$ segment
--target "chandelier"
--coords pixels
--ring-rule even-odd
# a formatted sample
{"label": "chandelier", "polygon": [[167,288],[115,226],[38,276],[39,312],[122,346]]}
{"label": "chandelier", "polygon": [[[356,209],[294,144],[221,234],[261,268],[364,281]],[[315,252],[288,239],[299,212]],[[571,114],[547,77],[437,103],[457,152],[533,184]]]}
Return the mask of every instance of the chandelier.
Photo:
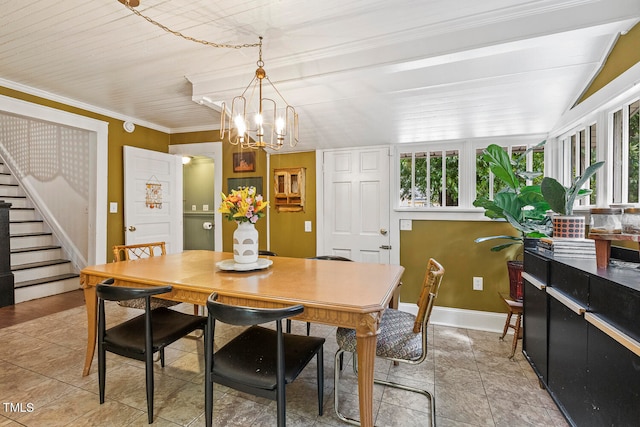
{"label": "chandelier", "polygon": [[[256,63],[258,67],[253,78],[241,95],[233,98],[229,114],[223,101],[222,106],[220,131],[222,140],[226,137],[229,143],[249,149],[267,149],[278,150],[287,144],[291,147],[297,146],[298,138],[298,115],[293,107],[287,103],[267,75],[262,58],[262,37],[259,37],[259,59]],[[263,83],[266,79],[272,90],[280,99],[280,105],[275,99],[264,96]]]}
{"label": "chandelier", "polygon": [[[225,102],[221,102],[221,121],[220,128],[221,140],[227,138],[228,142],[246,149],[267,149],[278,150],[287,145],[294,148],[298,142],[298,115],[293,107],[287,103],[267,75],[262,58],[262,36],[257,44],[221,44],[193,38],[171,29],[133,9],[139,5],[139,0],[117,0],[122,3],[132,12],[165,31],[186,40],[217,48],[228,48],[237,49],[251,47],[259,47],[259,59],[256,63],[258,67],[252,80],[240,96],[234,97],[231,103],[231,112],[228,111]],[[267,82],[270,88],[279,99],[280,103],[274,99],[263,96],[263,79]]]}

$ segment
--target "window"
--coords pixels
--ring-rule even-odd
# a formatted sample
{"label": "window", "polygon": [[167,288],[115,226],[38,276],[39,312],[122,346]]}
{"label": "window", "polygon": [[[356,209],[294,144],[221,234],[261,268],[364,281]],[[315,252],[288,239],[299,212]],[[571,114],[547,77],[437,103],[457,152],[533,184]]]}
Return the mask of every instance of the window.
{"label": "window", "polygon": [[400,153],[400,207],[432,207],[459,206],[459,172],[460,158],[458,150],[432,150],[434,151]]}
{"label": "window", "polygon": [[[532,180],[526,182],[526,185],[539,185],[542,181],[544,169],[544,146],[539,146],[531,147],[527,145],[513,145],[504,147],[510,155],[513,163],[515,171],[521,171],[540,172],[540,175]],[[488,165],[483,159],[483,149],[476,149],[476,197],[486,197],[493,200],[493,195],[501,189],[491,173]],[[525,179],[521,177],[521,181],[524,183]]]}
{"label": "window", "polygon": [[[544,147],[537,147],[523,156],[521,155],[538,143],[516,143],[511,139],[506,143],[491,140],[475,141],[459,141],[434,144],[415,145],[410,148],[400,147],[398,152],[399,164],[399,189],[398,208],[474,208],[472,204],[477,195],[492,198],[495,193],[501,190],[499,183],[495,180],[482,156],[484,148],[494,142],[507,148],[512,158],[523,163],[517,170],[543,172],[544,160]],[[538,184],[543,177],[539,177],[533,182]]]}
{"label": "window", "polygon": [[[562,139],[564,150],[564,185],[570,186],[575,177],[583,174],[587,167],[597,162],[596,150],[597,136],[597,127],[595,123],[591,125],[580,129]],[[592,190],[591,196],[580,199],[578,203],[583,206],[596,204],[596,177],[595,174],[584,187]]]}
{"label": "window", "polygon": [[611,138],[613,146],[613,203],[638,203],[640,199],[640,190],[639,186],[640,168],[639,131],[640,125],[640,99],[635,101],[612,113],[611,118],[612,131]]}

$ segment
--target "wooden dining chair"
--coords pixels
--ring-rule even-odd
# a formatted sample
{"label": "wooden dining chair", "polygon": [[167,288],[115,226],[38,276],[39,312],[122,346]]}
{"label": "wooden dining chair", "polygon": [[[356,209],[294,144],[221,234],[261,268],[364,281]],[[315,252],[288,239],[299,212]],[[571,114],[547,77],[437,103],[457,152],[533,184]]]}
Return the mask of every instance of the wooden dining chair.
{"label": "wooden dining chair", "polygon": [[[295,335],[283,333],[282,320],[303,313],[304,307],[300,305],[274,309],[237,306],[224,304],[217,301],[217,293],[212,293],[207,300],[208,317],[205,342],[205,426],[211,426],[213,417],[213,384],[217,383],[247,393],[277,401],[277,426],[284,427],[286,422],[286,385],[292,383],[315,356],[317,368],[318,408],[319,415],[323,414],[323,350],[324,338]],[[250,327],[214,353],[215,328],[217,321],[227,324]],[[275,322],[275,330],[256,325]]]}
{"label": "wooden dining chair", "polygon": [[[376,345],[376,357],[386,359],[394,362],[416,365],[422,363],[427,357],[427,328],[434,303],[438,293],[445,270],[435,259],[429,259],[420,295],[417,303],[418,307],[417,315],[389,308],[385,310],[381,319]],[[339,410],[339,378],[341,370],[340,360],[345,352],[353,352],[353,362],[354,372],[357,372],[356,342],[356,330],[346,328],[338,328],[336,334],[338,349],[335,356],[334,399],[334,406],[336,414],[341,420],[354,425],[360,425],[359,421],[345,416]],[[418,393],[427,397],[430,401],[431,425],[435,427],[435,398],[429,391],[389,381],[374,379],[375,383]]]}
{"label": "wooden dining chair", "polygon": [[[113,261],[116,262],[140,259],[150,257],[166,255],[166,247],[165,242],[153,242],[151,243],[146,243],[127,245],[114,245],[112,249],[113,251]],[[124,307],[140,309],[144,309],[145,305],[144,299],[135,299],[131,300],[119,301],[118,304]],[[178,302],[156,298],[151,299],[152,308],[165,307],[170,307],[179,304]],[[194,314],[198,314],[196,311]]]}
{"label": "wooden dining chair", "polygon": [[166,255],[166,246],[165,242],[154,242],[150,243],[146,243],[127,245],[114,245],[113,250],[114,262],[120,262],[118,261],[137,259],[146,258],[156,256]]}
{"label": "wooden dining chair", "polygon": [[[151,308],[151,296],[166,293],[172,290],[172,286],[139,288],[112,286],[114,279],[107,279],[96,286],[96,292],[98,300],[98,350],[99,394],[100,404],[104,403],[105,397],[106,371],[106,351],[125,357],[145,361],[148,420],[149,425],[153,422],[154,379],[154,367],[153,354],[159,352],[162,368],[165,364],[164,348],[177,340],[198,329],[205,330],[207,317],[201,316],[196,316],[169,309],[165,307]],[[107,329],[105,301],[125,301],[138,298],[143,300],[145,313]]]}

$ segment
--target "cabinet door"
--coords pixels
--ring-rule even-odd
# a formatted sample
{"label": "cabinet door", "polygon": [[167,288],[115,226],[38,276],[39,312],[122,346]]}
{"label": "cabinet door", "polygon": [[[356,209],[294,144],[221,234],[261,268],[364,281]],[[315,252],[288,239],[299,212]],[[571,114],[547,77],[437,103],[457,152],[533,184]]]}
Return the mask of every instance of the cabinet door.
{"label": "cabinet door", "polygon": [[640,426],[640,357],[617,342],[594,326],[589,324],[588,329],[589,350],[587,355],[589,370],[588,386],[589,397],[593,408],[591,425],[604,426]]}
{"label": "cabinet door", "polygon": [[588,401],[587,390],[587,323],[582,316],[578,314],[554,297],[549,297],[549,331],[548,338],[549,342],[548,365],[548,389],[559,405],[561,410],[573,421],[574,425],[583,426],[593,425],[590,417],[591,407]]}
{"label": "cabinet door", "polygon": [[289,192],[289,184],[290,182],[289,177],[289,173],[285,171],[275,171],[274,176],[274,189],[275,197],[286,197]]}
{"label": "cabinet door", "polygon": [[547,383],[547,360],[548,338],[547,332],[548,308],[548,297],[544,288],[540,289],[533,283],[526,279],[525,273],[524,286],[524,297],[523,301],[524,309],[524,324],[527,326],[523,328],[523,352],[541,381],[546,385]]}

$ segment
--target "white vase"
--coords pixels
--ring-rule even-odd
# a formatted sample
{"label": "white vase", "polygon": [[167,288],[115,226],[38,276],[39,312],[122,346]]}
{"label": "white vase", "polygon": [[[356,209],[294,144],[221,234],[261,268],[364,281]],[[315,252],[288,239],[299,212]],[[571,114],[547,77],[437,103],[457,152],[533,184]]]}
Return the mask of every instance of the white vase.
{"label": "white vase", "polygon": [[245,264],[256,263],[258,259],[258,232],[256,229],[254,224],[249,222],[240,222],[233,235],[233,240],[234,262],[241,264]]}

